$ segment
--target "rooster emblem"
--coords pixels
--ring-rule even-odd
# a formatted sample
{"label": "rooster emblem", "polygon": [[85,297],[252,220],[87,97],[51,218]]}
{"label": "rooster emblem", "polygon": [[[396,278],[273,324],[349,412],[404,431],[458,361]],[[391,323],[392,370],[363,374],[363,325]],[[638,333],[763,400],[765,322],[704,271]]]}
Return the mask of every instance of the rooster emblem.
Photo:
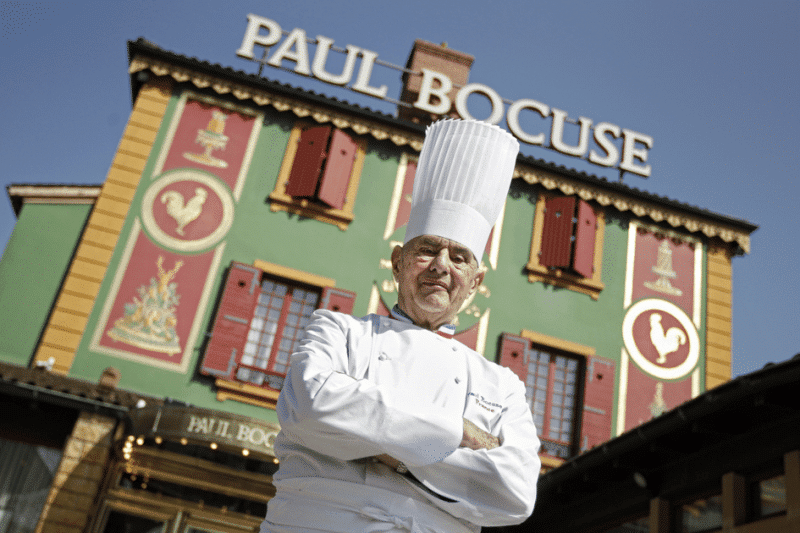
{"label": "rooster emblem", "polygon": [[203,205],[207,199],[208,193],[204,188],[199,187],[195,189],[195,196],[191,198],[188,202],[184,203],[184,198],[182,194],[176,191],[170,191],[164,192],[161,196],[161,202],[166,204],[167,213],[176,221],[178,225],[175,231],[180,235],[184,235],[184,228],[190,223],[199,217],[202,211]]}
{"label": "rooster emblem", "polygon": [[666,363],[666,356],[678,350],[680,346],[686,343],[687,337],[684,331],[676,327],[671,327],[665,332],[664,328],[661,322],[662,318],[661,314],[653,312],[650,316],[650,337],[651,341],[659,355],[656,363],[661,364]]}

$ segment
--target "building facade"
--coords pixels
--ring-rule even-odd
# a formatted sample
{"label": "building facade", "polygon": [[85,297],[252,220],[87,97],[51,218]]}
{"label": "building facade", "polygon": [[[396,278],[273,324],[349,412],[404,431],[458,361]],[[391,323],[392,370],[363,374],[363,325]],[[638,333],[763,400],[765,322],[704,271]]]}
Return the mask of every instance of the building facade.
{"label": "building facade", "polygon": [[[403,106],[396,117],[166,51],[142,39],[129,44],[133,109],[106,179],[98,186],[16,184],[7,190],[18,220],[0,264],[0,363],[4,416],[0,425],[0,466],[4,493],[13,496],[0,515],[23,531],[251,531],[257,528],[273,490],[270,477],[277,467],[271,444],[280,427],[274,409],[290,356],[313,309],[325,308],[358,315],[388,313],[396,294],[389,261],[393,247],[402,242],[418,155],[430,115]],[[540,437],[544,470],[550,470],[654,419],[730,380],[732,258],[748,252],[754,225],[536,159],[520,155],[506,204],[484,254],[485,283],[458,314],[457,339],[486,357],[514,370],[525,383]],[[471,60],[464,54],[418,40],[409,59],[408,67],[450,69],[465,80]],[[419,94],[419,74],[405,75],[402,100],[411,101]],[[10,477],[38,479],[12,487]],[[22,501],[35,512],[18,513]]]}

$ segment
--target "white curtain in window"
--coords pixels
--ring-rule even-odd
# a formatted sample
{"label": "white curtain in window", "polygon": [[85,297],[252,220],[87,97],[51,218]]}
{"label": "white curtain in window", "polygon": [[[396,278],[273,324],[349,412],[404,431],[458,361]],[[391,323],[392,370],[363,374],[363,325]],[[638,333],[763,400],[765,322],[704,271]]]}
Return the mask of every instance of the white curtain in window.
{"label": "white curtain in window", "polygon": [[30,533],[34,531],[48,494],[54,476],[62,455],[62,451],[0,439],[0,533]]}

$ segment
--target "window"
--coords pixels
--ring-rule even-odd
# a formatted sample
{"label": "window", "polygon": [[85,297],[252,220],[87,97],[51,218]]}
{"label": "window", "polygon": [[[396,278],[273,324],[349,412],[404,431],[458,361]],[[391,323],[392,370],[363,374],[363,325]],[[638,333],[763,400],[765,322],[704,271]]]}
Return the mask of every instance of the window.
{"label": "window", "polygon": [[605,227],[604,211],[595,208],[585,200],[572,196],[556,196],[549,193],[539,194],[536,206],[529,260],[527,266],[529,282],[540,281],[561,287],[565,287],[591,296],[596,300],[604,286],[601,281],[601,273],[603,238]]}
{"label": "window", "polygon": [[677,511],[678,524],[678,531],[682,533],[697,533],[716,530],[722,528],[722,498],[720,494],[715,494],[689,502],[680,506]]}
{"label": "window", "polygon": [[217,378],[218,399],[234,399],[273,408],[283,384],[291,354],[296,348],[311,314],[315,309],[322,308],[348,313],[352,311],[355,293],[335,288],[333,280],[258,260],[254,266],[233,262],[230,267],[200,372]]}
{"label": "window", "polygon": [[754,492],[753,496],[754,502],[754,518],[758,519],[769,516],[785,513],[787,509],[786,494],[786,478],[784,474],[779,475],[760,480],[754,484]]}
{"label": "window", "polygon": [[650,531],[649,522],[650,522],[649,515],[635,520],[624,523],[620,525],[604,531],[604,533],[647,533]]}
{"label": "window", "polygon": [[366,149],[366,141],[332,126],[301,122],[296,124],[291,133],[275,188],[269,197],[272,211],[285,211],[336,225],[344,231],[353,219],[353,209]]}
{"label": "window", "polygon": [[272,279],[263,276],[254,316],[251,321],[246,344],[236,374],[237,380],[258,385],[266,385],[276,390],[281,390],[290,356],[298,345],[303,328],[307,325],[310,315],[317,307],[320,296],[320,290],[306,288]]}
{"label": "window", "polygon": [[604,442],[610,438],[613,398],[614,362],[595,356],[592,348],[528,331],[523,331],[523,337],[504,333],[501,339],[499,363],[513,370],[526,385],[526,396],[532,409],[534,420],[542,445],[543,453],[564,459]]}

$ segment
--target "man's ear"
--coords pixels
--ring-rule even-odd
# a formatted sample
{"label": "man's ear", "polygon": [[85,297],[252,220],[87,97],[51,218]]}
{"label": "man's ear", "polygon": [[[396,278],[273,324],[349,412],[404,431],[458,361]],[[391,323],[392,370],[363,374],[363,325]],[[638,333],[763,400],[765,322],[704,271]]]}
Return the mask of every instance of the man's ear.
{"label": "man's ear", "polygon": [[473,279],[473,283],[471,293],[474,293],[482,283],[484,279],[485,274],[485,270],[480,268]]}
{"label": "man's ear", "polygon": [[397,281],[399,278],[399,270],[402,253],[403,247],[399,245],[396,245],[393,250],[391,255],[392,271],[395,278]]}

